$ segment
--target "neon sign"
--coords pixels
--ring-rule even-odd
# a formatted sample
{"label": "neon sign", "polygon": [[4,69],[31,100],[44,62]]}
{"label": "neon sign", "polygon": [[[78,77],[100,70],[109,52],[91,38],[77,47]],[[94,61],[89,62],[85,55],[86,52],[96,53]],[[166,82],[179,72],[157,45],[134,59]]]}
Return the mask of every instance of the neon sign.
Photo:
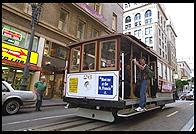
{"label": "neon sign", "polygon": [[3,28],[2,32],[2,36],[13,39],[13,40],[20,41],[22,40],[22,34],[19,33],[10,29],[4,28]]}

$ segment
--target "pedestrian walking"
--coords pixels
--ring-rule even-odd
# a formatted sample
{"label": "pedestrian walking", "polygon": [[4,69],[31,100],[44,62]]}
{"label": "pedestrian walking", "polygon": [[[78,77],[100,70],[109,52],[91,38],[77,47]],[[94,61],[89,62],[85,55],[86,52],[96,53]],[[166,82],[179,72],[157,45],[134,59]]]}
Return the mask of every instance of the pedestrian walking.
{"label": "pedestrian walking", "polygon": [[35,92],[37,96],[36,109],[35,111],[41,111],[40,106],[41,108],[44,93],[46,90],[46,96],[48,94],[48,90],[45,89],[47,88],[46,77],[45,76],[41,76],[41,77],[40,81],[36,82],[34,85],[34,92]]}

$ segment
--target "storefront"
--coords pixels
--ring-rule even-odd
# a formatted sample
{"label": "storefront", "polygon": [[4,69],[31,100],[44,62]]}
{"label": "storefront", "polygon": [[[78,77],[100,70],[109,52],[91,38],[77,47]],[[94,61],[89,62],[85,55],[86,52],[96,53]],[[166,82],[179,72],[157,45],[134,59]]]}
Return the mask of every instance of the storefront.
{"label": "storefront", "polygon": [[62,98],[63,95],[64,83],[65,65],[68,54],[67,48],[53,42],[46,40],[45,42],[44,55],[42,61],[42,70],[41,74],[46,76],[47,77],[48,91],[48,96],[43,97],[46,99],[55,98]]}
{"label": "storefront", "polygon": [[[3,25],[2,28],[2,78],[11,83],[16,90],[19,90],[21,82],[22,77],[23,75],[23,71],[27,57],[27,50],[30,38],[30,34],[26,33],[22,31],[7,25]],[[33,48],[31,54],[29,70],[30,70],[30,75],[28,81],[28,88],[30,91],[30,86],[32,83],[31,79],[35,72],[36,71],[41,71],[41,68],[37,66],[38,58],[37,48],[38,44],[38,37],[35,37],[34,39]]]}

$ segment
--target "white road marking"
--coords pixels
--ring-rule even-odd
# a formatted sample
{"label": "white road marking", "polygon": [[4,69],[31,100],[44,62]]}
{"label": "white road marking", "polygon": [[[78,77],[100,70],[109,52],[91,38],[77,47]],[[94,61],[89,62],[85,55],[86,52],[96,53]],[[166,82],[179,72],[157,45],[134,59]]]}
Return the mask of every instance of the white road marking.
{"label": "white road marking", "polygon": [[5,126],[6,125],[10,125],[17,124],[21,123],[34,121],[48,119],[62,117],[64,117],[69,116],[74,114],[68,114],[64,115],[52,116],[40,118],[30,120],[26,120],[14,122],[9,123],[5,124],[1,124]]}
{"label": "white road marking", "polygon": [[195,104],[193,103],[189,104],[191,105]]}
{"label": "white road marking", "polygon": [[169,117],[179,112],[177,111],[174,112],[166,116],[167,117]]}

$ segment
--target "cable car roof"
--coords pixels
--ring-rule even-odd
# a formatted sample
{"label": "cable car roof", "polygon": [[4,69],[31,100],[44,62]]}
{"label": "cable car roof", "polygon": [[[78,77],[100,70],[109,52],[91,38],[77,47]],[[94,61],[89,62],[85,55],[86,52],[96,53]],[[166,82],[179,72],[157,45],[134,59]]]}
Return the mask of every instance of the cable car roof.
{"label": "cable car roof", "polygon": [[68,47],[76,45],[85,43],[94,41],[99,40],[110,38],[119,37],[127,39],[133,42],[134,41],[135,41],[137,45],[145,50],[154,56],[161,60],[161,57],[152,49],[147,45],[140,40],[135,37],[136,36],[131,35],[127,35],[120,33],[116,33],[118,34],[113,34],[100,36],[98,37],[85,40],[84,40],[80,42],[75,42],[71,44],[67,45]]}

